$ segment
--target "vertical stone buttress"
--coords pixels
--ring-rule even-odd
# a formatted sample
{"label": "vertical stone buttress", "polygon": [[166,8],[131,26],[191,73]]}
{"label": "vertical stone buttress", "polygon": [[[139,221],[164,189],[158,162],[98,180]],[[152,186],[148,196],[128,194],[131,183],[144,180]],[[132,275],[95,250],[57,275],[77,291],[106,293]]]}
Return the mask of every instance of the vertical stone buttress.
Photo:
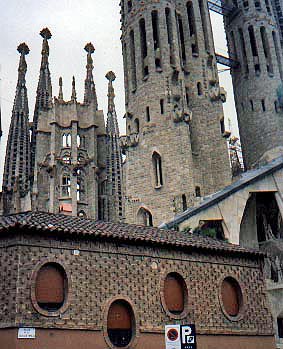
{"label": "vertical stone buttress", "polygon": [[115,95],[113,86],[113,82],[116,78],[115,74],[111,71],[106,74],[108,82],[108,110],[107,114],[106,137],[107,158],[106,162],[107,184],[107,215],[106,219],[109,221],[119,222],[123,221],[123,205],[122,182],[122,154],[120,146],[118,121],[114,101]]}
{"label": "vertical stone buttress", "polygon": [[127,221],[157,226],[180,212],[193,205],[197,196],[210,194],[230,183],[231,176],[226,142],[222,135],[220,126],[223,121],[223,111],[215,57],[211,24],[206,0],[180,1],[123,1],[121,2],[122,12],[122,41],[125,75],[127,136],[122,139],[126,155],[124,172],[126,192],[125,213]]}
{"label": "vertical stone buttress", "polygon": [[[45,112],[52,108],[52,89],[48,58],[49,58],[49,48],[48,41],[52,36],[50,31],[48,28],[44,28],[40,33],[43,39],[42,48],[42,55],[38,85],[37,89],[35,107],[34,111],[32,131],[31,144],[31,172],[34,173],[35,160],[36,144],[38,121],[41,112]],[[32,181],[33,183],[33,176]]]}
{"label": "vertical stone buttress", "polygon": [[242,1],[234,0],[233,4],[239,8],[235,16],[228,16],[224,19],[230,56],[240,63],[239,67],[231,69],[237,113],[245,167],[249,169],[258,163],[269,160],[281,154],[283,150],[283,112],[278,98],[282,84],[283,72],[283,65],[282,50],[280,46],[280,37],[270,0],[248,0]]}
{"label": "vertical stone buttress", "polygon": [[30,153],[29,130],[29,114],[26,81],[25,79],[27,68],[25,57],[29,52],[28,46],[24,43],[23,43],[18,46],[18,51],[21,55],[18,71],[18,79],[9,133],[7,144],[3,181],[3,214],[11,214],[26,211],[31,209],[30,194]]}

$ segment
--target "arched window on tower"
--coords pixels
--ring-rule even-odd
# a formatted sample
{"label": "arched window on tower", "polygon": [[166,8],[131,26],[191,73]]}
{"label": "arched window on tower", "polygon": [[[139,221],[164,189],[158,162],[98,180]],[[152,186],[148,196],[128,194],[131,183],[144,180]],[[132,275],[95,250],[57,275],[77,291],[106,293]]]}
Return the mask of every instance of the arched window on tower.
{"label": "arched window on tower", "polygon": [[64,173],[62,177],[61,191],[61,195],[64,197],[70,197],[71,195],[71,184],[70,175],[66,173]]}
{"label": "arched window on tower", "polygon": [[139,120],[137,117],[134,121],[135,133],[139,133],[140,131],[140,125]]}
{"label": "arched window on tower", "polygon": [[162,160],[160,155],[156,152],[154,152],[152,156],[153,170],[154,174],[155,188],[159,188],[163,185],[163,181],[162,164]]}
{"label": "arched window on tower", "polygon": [[153,226],[153,219],[152,215],[150,211],[144,208],[140,208],[137,215],[139,225],[140,224],[146,226]]}
{"label": "arched window on tower", "polygon": [[142,68],[142,73],[144,78],[146,78],[147,77],[149,73],[148,60],[147,37],[146,28],[145,24],[145,20],[143,18],[139,20],[140,38],[140,46],[141,50]]}
{"label": "arched window on tower", "polygon": [[199,81],[197,84],[197,89],[199,97],[200,96],[203,94],[202,85]]}

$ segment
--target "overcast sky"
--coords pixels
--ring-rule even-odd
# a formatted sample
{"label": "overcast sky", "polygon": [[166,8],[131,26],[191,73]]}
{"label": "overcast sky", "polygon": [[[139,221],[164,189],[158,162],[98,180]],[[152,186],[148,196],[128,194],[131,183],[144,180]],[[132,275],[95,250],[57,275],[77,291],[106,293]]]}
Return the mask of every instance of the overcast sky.
{"label": "overcast sky", "polygon": [[[83,49],[85,44],[91,41],[96,49],[94,56],[94,76],[98,98],[99,108],[106,111],[107,105],[107,81],[104,76],[110,69],[116,73],[117,78],[115,82],[116,98],[116,105],[121,133],[125,133],[124,112],[124,97],[122,55],[120,40],[120,27],[119,0],[20,0],[0,0],[1,9],[0,18],[1,27],[0,38],[0,73],[1,83],[0,92],[3,135],[0,146],[0,182],[1,184],[6,143],[16,86],[19,55],[16,50],[19,43],[26,42],[31,51],[27,58],[28,69],[27,74],[27,83],[29,102],[30,120],[33,114],[36,88],[39,74],[41,47],[42,39],[39,35],[40,30],[45,27],[49,28],[53,36],[49,42],[50,48],[50,68],[53,87],[53,95],[58,95],[58,80],[61,75],[63,79],[64,99],[69,100],[71,93],[71,84],[72,76],[75,75],[78,100],[82,100],[83,96],[85,74],[86,54]],[[236,119],[230,73],[226,72],[220,74],[221,85],[228,91],[228,101],[224,106],[227,129],[229,117],[232,122],[232,132],[237,133]],[[212,21],[214,33],[216,51],[223,53],[226,49],[226,44],[222,21],[222,17],[216,14],[212,14]],[[219,66],[219,70],[225,68]]]}

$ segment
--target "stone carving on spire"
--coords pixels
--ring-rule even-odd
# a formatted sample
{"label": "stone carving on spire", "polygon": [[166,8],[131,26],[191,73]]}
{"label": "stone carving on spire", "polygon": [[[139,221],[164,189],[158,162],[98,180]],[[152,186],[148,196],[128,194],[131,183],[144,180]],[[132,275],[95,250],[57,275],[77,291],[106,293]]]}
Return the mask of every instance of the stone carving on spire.
{"label": "stone carving on spire", "polygon": [[27,65],[25,57],[29,52],[28,46],[24,43],[23,43],[18,46],[18,52],[21,54],[18,71],[18,80],[16,90],[8,139],[7,143],[3,182],[3,208],[4,214],[8,214],[29,210],[31,205],[30,200],[30,153],[29,130],[29,113],[27,93],[26,82],[25,78],[27,70]]}
{"label": "stone carving on spire", "polygon": [[86,67],[87,71],[87,75],[85,80],[85,84],[84,103],[89,105],[92,101],[95,105],[96,109],[97,109],[98,102],[97,104],[97,98],[95,86],[93,76],[93,67],[94,69],[92,55],[95,51],[95,49],[92,43],[87,43],[84,49],[87,53],[87,63]]}

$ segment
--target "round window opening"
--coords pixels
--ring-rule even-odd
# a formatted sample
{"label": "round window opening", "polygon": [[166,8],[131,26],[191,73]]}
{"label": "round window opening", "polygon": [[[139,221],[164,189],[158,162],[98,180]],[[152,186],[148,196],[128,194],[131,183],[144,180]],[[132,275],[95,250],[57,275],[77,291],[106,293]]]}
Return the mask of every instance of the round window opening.
{"label": "round window opening", "polygon": [[164,296],[165,302],[167,309],[171,314],[179,316],[185,311],[185,307],[187,299],[187,288],[184,280],[182,276],[177,273],[169,273],[165,279],[164,288]]}
{"label": "round window opening", "polygon": [[44,310],[50,312],[57,312],[63,305],[65,301],[66,297],[68,284],[67,281],[67,276],[63,268],[59,264],[55,263],[47,263],[40,268],[37,274],[36,281],[35,289],[35,293],[36,301],[39,307]]}
{"label": "round window opening", "polygon": [[222,302],[224,310],[228,316],[232,318],[236,318],[240,314],[243,303],[243,297],[241,288],[238,282],[234,279],[230,277],[228,277],[223,280],[221,288],[221,292]]}
{"label": "round window opening", "polygon": [[117,300],[111,304],[108,314],[107,321],[107,331],[109,339],[113,346],[121,348],[126,347],[129,345],[134,335],[134,331],[135,323],[133,311],[129,303],[123,300]]}

